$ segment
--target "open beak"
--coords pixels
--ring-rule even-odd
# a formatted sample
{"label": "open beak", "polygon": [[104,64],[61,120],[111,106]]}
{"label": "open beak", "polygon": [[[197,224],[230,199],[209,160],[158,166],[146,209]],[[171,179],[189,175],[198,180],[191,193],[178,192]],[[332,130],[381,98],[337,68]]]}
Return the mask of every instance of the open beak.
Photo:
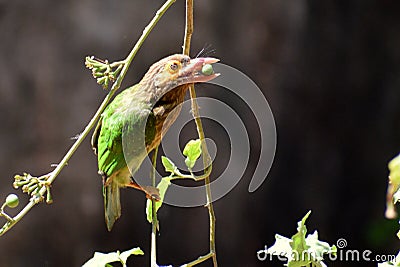
{"label": "open beak", "polygon": [[203,71],[203,66],[204,66],[208,64],[210,65],[219,61],[219,59],[208,57],[201,57],[199,58],[191,59],[189,63],[180,70],[179,77],[186,83],[193,83],[206,82],[211,80],[219,76],[221,74],[217,73],[212,72],[211,73]]}

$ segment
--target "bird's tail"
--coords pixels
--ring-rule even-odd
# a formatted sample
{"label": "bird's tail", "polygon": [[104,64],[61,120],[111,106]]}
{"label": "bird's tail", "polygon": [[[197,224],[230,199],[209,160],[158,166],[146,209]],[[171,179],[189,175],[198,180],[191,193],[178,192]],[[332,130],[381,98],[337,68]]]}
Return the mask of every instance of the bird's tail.
{"label": "bird's tail", "polygon": [[111,183],[103,185],[104,206],[105,210],[105,219],[107,226],[108,231],[112,231],[111,230],[115,222],[121,215],[120,193],[120,188],[116,182],[111,181]]}

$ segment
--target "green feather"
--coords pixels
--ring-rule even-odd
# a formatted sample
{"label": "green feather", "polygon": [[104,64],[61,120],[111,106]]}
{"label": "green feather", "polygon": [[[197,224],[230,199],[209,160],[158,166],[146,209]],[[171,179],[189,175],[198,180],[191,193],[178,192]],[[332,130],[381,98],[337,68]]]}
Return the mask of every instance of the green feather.
{"label": "green feather", "polygon": [[112,228],[114,223],[121,215],[120,193],[120,188],[117,183],[112,182],[110,185],[106,186],[103,187],[104,206],[105,208],[105,219],[107,226],[108,231],[111,231]]}
{"label": "green feather", "polygon": [[[152,142],[155,136],[155,119],[152,113],[150,103],[147,102],[140,93],[138,84],[121,92],[107,107],[103,113],[92,137],[92,145],[98,157],[98,162],[99,172],[103,174],[105,179],[103,193],[104,197],[105,217],[108,229],[111,230],[114,223],[120,216],[121,212],[119,188],[124,187],[131,182],[131,177],[137,170],[147,155],[147,151],[144,145]],[[147,126],[146,136],[143,134]],[[129,169],[126,161],[129,160]],[[124,144],[126,149],[123,148]]]}

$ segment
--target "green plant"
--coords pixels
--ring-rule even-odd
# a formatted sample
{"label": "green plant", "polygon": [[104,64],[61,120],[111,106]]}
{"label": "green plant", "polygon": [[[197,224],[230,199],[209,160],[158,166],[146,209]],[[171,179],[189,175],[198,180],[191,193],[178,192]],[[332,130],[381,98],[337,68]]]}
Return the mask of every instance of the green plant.
{"label": "green plant", "polygon": [[109,263],[119,262],[121,263],[123,267],[127,267],[127,260],[129,256],[134,255],[144,255],[144,252],[139,248],[134,248],[129,250],[128,250],[121,253],[118,251],[104,254],[106,253],[95,252],[93,257],[83,265],[83,267],[100,266],[113,266]]}
{"label": "green plant", "polygon": [[275,244],[271,247],[265,250],[259,251],[258,253],[270,254],[280,256],[287,258],[287,262],[284,266],[295,267],[305,266],[316,267],[321,267],[326,266],[323,260],[324,255],[329,254],[336,255],[337,249],[335,245],[330,245],[326,242],[318,240],[318,232],[316,231],[312,234],[307,235],[307,229],[305,223],[311,212],[310,210],[302,219],[302,220],[298,222],[297,233],[290,238],[285,237],[278,234],[275,235]]}
{"label": "green plant", "polygon": [[[389,179],[387,192],[386,205],[387,205],[385,215],[388,219],[393,219],[397,217],[397,213],[395,209],[395,204],[400,201],[400,154],[390,161],[388,165],[389,171]],[[400,250],[394,260],[395,261],[390,261],[378,264],[379,267],[396,266],[400,266]],[[400,229],[397,234],[397,236],[400,240]]]}

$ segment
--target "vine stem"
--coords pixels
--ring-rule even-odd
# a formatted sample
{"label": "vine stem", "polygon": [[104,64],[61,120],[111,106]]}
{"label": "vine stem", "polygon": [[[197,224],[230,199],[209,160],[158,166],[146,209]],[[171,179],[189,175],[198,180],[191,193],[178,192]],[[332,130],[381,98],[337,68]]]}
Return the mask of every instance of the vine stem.
{"label": "vine stem", "polygon": [[[216,219],[212,202],[212,196],[210,182],[210,176],[208,175],[204,178],[206,190],[206,198],[207,202],[206,206],[208,210],[209,216],[209,239],[210,253],[192,262],[187,264],[187,266],[192,266],[205,260],[212,257],[214,267],[217,267],[216,249],[215,242],[215,223]],[[189,88],[191,101],[192,113],[195,120],[197,130],[199,138],[201,142],[203,157],[203,167],[212,169],[212,162],[210,158],[205,140],[205,136],[199,112],[194,85],[195,84],[191,84]],[[193,16],[193,0],[186,0],[186,13],[185,34],[184,38],[183,53],[188,56],[190,52],[191,39],[194,27]]]}
{"label": "vine stem", "polygon": [[[142,34],[124,61],[124,65],[119,75],[113,84],[109,92],[92,118],[79,137],[71,147],[57,166],[51,173],[47,181],[50,186],[62,170],[65,167],[72,156],[95,125],[114,94],[119,88],[124,78],[133,59],[140,48],[156,24],[168,9],[177,0],[167,0],[160,8],[152,19],[142,32]],[[0,237],[9,230],[27,214],[38,202],[31,198],[27,205],[11,220],[8,220],[0,230]],[[42,197],[46,193],[46,189],[44,186],[39,193]]]}
{"label": "vine stem", "polygon": [[203,262],[209,259],[210,258],[212,258],[215,253],[211,252],[210,251],[207,255],[201,256],[197,259],[189,263],[183,265],[180,267],[191,267]]}
{"label": "vine stem", "polygon": [[[151,258],[150,263],[151,261],[151,267],[157,267],[157,255],[156,242],[157,228],[158,222],[157,218],[156,203],[155,199],[151,199],[152,211],[152,222],[151,243]],[[158,145],[153,152],[152,163],[153,167],[151,170],[151,176],[152,186],[155,187],[156,185],[156,174],[155,176],[156,171],[156,167],[158,151]]]}
{"label": "vine stem", "polygon": [[189,55],[190,51],[191,43],[191,39],[193,32],[194,25],[193,20],[193,0],[186,0],[186,4],[185,23],[185,28],[183,48],[183,54],[185,55]]}

